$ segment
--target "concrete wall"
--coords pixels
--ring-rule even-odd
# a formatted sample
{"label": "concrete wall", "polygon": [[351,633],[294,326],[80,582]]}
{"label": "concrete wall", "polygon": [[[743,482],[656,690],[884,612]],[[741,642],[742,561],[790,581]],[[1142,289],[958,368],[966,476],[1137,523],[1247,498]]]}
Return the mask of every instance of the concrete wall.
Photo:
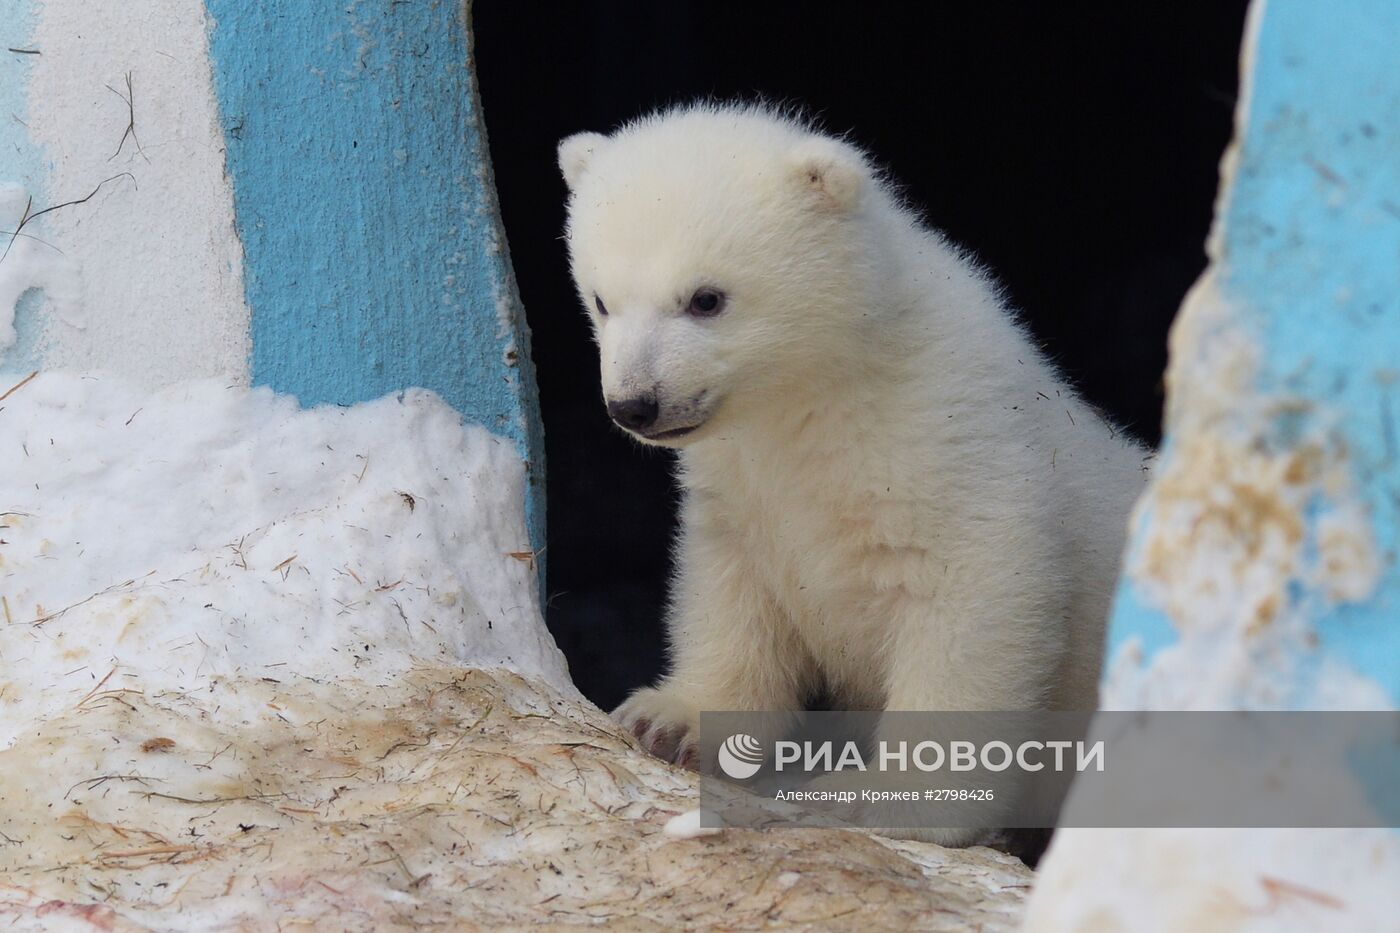
{"label": "concrete wall", "polygon": [[500,224],[472,71],[467,15],[459,0],[362,0],[330,6],[285,0],[255,3],[187,0],[0,0],[0,50],[0,78],[0,230],[13,232],[25,213],[92,196],[35,218],[15,237],[1,235],[0,374],[19,378],[33,369],[105,370],[153,386],[199,377],[274,387],[308,404],[353,403],[411,386],[432,388],[473,421],[513,440],[531,468],[530,524],[536,548],[542,544],[543,450],[526,329]]}
{"label": "concrete wall", "polygon": [[1153,487],[1136,512],[1134,541],[1111,625],[1106,702],[1123,707],[1290,708],[1390,706],[1400,701],[1400,579],[1396,564],[1400,502],[1400,403],[1400,106],[1400,6],[1383,0],[1327,4],[1279,0],[1255,4],[1242,61],[1244,82],[1235,143],[1225,158],[1209,271],[1187,300],[1171,336],[1166,443]]}
{"label": "concrete wall", "polygon": [[[1188,298],[1171,332],[1166,443],[1151,486],[1135,512],[1133,539],[1112,620],[1102,704],[1115,709],[1394,709],[1400,702],[1400,568],[1396,567],[1400,510],[1400,187],[1400,5],[1384,0],[1314,3],[1307,0],[1255,0],[1242,56],[1243,89],[1234,144],[1224,159],[1209,270]],[[1386,829],[1064,830],[1044,861],[1025,927],[1030,930],[1394,930],[1400,911],[1400,833]],[[1353,791],[1376,806],[1392,791],[1355,763]]]}

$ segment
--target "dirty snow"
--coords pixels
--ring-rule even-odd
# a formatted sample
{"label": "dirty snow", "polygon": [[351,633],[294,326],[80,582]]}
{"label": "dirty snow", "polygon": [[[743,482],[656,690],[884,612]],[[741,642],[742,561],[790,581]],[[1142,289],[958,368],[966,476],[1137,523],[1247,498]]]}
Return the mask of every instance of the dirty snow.
{"label": "dirty snow", "polygon": [[676,840],[696,835],[694,777],[654,758],[574,689],[540,618],[523,517],[523,469],[512,445],[460,420],[437,398],[419,390],[350,408],[301,411],[290,398],[205,382],[145,393],[110,379],[48,373],[17,387],[0,406],[0,692],[0,924],[16,929],[208,930],[302,926],[355,931],[431,925],[517,928],[565,922],[650,929],[660,917],[678,926],[801,924],[859,913],[863,928],[1011,929],[1032,876],[1017,860],[987,850],[886,843],[870,835],[739,831],[700,840]]}
{"label": "dirty snow", "polygon": [[[0,706],[0,750],[92,692],[194,690],[220,676],[385,682],[420,664],[508,668],[573,694],[564,660],[543,626],[522,513],[524,473],[514,446],[478,427],[461,425],[458,415],[431,393],[417,390],[352,407],[299,410],[292,398],[200,381],[148,393],[111,378],[45,373],[0,402]],[[274,711],[246,710],[251,722]]]}
{"label": "dirty snow", "polygon": [[706,827],[702,825],[702,812],[698,809],[692,809],[681,813],[669,819],[663,826],[663,833],[668,837],[676,839],[689,839],[720,834],[721,830],[715,827]]}

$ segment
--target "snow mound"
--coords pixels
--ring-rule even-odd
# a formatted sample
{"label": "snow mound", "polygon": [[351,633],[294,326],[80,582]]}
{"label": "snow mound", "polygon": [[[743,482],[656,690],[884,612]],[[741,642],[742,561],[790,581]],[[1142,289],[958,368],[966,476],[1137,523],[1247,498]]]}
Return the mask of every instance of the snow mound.
{"label": "snow mound", "polygon": [[0,923],[17,930],[383,929],[425,925],[479,928],[576,925],[626,928],[843,924],[864,929],[1011,930],[1032,876],[1017,860],[993,852],[887,842],[857,831],[733,832],[697,838],[669,821],[698,804],[694,776],[643,753],[629,734],[577,694],[541,621],[523,518],[524,470],[512,445],[460,420],[433,395],[416,391],[347,409],[304,410],[271,392],[193,383],[149,394],[93,377],[45,374],[0,399],[0,794]]}
{"label": "snow mound", "polygon": [[[543,626],[523,512],[525,471],[511,442],[469,425],[432,393],[416,390],[347,408],[299,409],[293,398],[201,381],[150,393],[101,377],[46,373],[19,387],[0,406],[0,750],[62,710],[98,694],[195,690],[219,677],[387,682],[420,665],[507,668],[574,695],[563,658]],[[252,724],[279,713],[261,706],[226,712]]]}

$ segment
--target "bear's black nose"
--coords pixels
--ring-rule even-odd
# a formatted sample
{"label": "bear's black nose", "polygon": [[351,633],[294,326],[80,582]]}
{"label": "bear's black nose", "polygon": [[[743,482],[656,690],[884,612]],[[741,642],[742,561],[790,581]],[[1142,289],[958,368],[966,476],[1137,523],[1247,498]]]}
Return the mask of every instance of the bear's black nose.
{"label": "bear's black nose", "polygon": [[637,397],[620,401],[608,401],[607,411],[614,422],[626,429],[634,431],[643,431],[655,423],[659,413],[659,405],[653,397]]}

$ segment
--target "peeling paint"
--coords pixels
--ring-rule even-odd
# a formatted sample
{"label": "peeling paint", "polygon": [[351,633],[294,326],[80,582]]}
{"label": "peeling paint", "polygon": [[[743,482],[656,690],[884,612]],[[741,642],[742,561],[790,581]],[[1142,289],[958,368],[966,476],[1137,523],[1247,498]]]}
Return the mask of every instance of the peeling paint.
{"label": "peeling paint", "polygon": [[[1243,87],[1234,140],[1221,163],[1222,182],[1208,251],[1213,265],[1185,302],[1171,335],[1165,446],[1148,490],[1135,510],[1130,547],[1111,620],[1101,705],[1114,709],[1393,709],[1400,701],[1400,490],[1393,394],[1400,349],[1400,216],[1386,207],[1400,203],[1400,6],[1385,0],[1332,4],[1255,1],[1250,11],[1242,57]],[[1275,829],[1061,830],[1046,857],[1023,926],[1024,930],[1287,931],[1392,929],[1399,914],[1400,834],[1392,829]],[[1375,778],[1354,771],[1359,793]]]}
{"label": "peeling paint", "polygon": [[[1134,515],[1136,533],[1125,571],[1135,599],[1162,613],[1172,629],[1171,643],[1145,653],[1133,639],[1133,616],[1119,617],[1103,698],[1108,708],[1253,708],[1388,705],[1383,690],[1333,663],[1318,666],[1316,620],[1342,604],[1367,600],[1380,585],[1382,564],[1366,508],[1357,491],[1345,436],[1321,405],[1302,396],[1258,391],[1259,345],[1238,322],[1247,315],[1222,294],[1215,274],[1207,274],[1188,296],[1172,335],[1170,445]],[[1313,682],[1325,671],[1327,684]]]}
{"label": "peeling paint", "polygon": [[[1400,88],[1377,78],[1400,53],[1400,9],[1382,4],[1373,19],[1355,6],[1333,17],[1297,4],[1257,6],[1251,16],[1259,34],[1244,47],[1244,89],[1235,139],[1222,161],[1222,187],[1210,243],[1213,266],[1188,298],[1171,334],[1166,444],[1153,484],[1136,511],[1133,544],[1111,627],[1105,703],[1132,706],[1150,694],[1169,709],[1189,705],[1314,705],[1322,695],[1344,702],[1395,703],[1400,696],[1400,589],[1395,406],[1391,402],[1400,335],[1400,218],[1387,218],[1384,205],[1400,198],[1400,162],[1393,158],[1400,119]],[[1151,671],[1192,648],[1181,645],[1188,636],[1211,640],[1207,671]],[[1127,687],[1133,677],[1177,679],[1164,694]],[[1337,684],[1302,683],[1324,669],[1342,679]],[[1327,45],[1348,49],[1344,68]]]}
{"label": "peeling paint", "polygon": [[543,449],[528,331],[505,246],[471,62],[469,22],[461,0],[398,3],[357,0],[331,7],[286,0],[249,4],[236,0],[207,0],[214,25],[210,41],[239,231],[246,253],[246,290],[252,314],[252,381],[298,397],[304,405],[353,403],[415,385],[436,391],[464,416],[515,442],[531,476],[527,514],[536,550],[543,541]]}

